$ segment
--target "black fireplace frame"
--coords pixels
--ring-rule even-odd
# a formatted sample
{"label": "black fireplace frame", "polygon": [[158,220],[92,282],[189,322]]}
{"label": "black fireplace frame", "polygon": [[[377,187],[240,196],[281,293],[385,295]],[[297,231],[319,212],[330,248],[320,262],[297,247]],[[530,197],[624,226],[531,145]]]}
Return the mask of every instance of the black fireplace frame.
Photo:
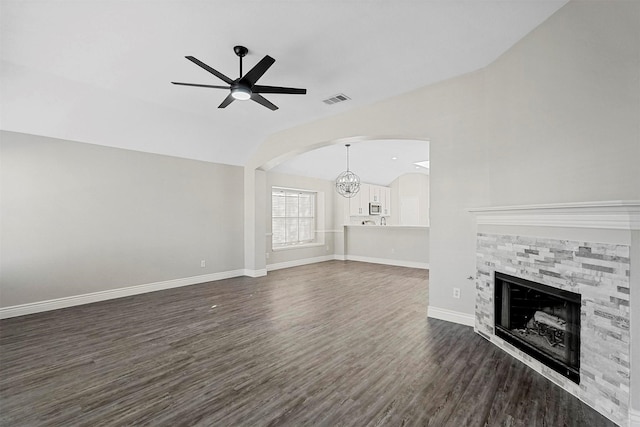
{"label": "black fireplace frame", "polygon": [[[512,276],[495,271],[494,286],[494,334],[519,349],[577,384],[580,384],[580,361],[579,355],[571,363],[563,362],[551,356],[512,333],[509,328],[502,326],[503,284],[520,286],[551,295],[552,296],[578,305],[577,322],[579,326],[580,322],[581,295],[576,293],[556,288],[524,279]],[[579,354],[580,344],[579,327],[577,331],[573,329],[569,331],[572,335],[571,340],[571,346],[577,346]],[[571,323],[567,321],[567,326]]]}

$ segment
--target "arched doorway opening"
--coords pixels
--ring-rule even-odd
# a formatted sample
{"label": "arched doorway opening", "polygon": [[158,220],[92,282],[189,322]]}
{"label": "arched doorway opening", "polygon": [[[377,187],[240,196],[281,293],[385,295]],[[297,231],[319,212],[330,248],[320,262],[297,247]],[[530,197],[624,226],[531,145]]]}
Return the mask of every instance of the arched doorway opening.
{"label": "arched doorway opening", "polygon": [[[392,158],[406,162],[409,156],[404,156],[401,147],[410,144],[424,148],[423,154],[411,158],[410,166],[416,174],[426,169],[413,163],[429,160],[429,138],[397,137],[392,136],[376,137],[357,136],[309,143],[274,151],[270,156],[264,158],[245,178],[254,184],[249,208],[255,216],[249,219],[245,237],[246,249],[248,249],[247,260],[255,260],[253,275],[266,274],[267,269],[298,265],[309,260],[321,260],[331,257],[342,259],[349,257],[347,242],[343,233],[345,225],[355,225],[365,220],[369,224],[381,224],[380,216],[349,216],[348,204],[340,204],[341,199],[325,186],[323,192],[324,202],[332,208],[331,218],[322,218],[326,222],[320,225],[319,230],[326,238],[320,240],[324,247],[314,249],[304,248],[304,255],[292,256],[293,251],[289,251],[285,257],[280,251],[274,255],[272,240],[271,196],[273,186],[301,189],[305,180],[274,180],[273,175],[296,173],[282,166],[294,163],[299,159],[332,148],[336,154],[324,159],[337,171],[345,169],[345,157],[344,144],[352,144],[351,164],[354,171],[362,173],[363,183],[384,187],[392,183],[396,177],[387,181],[383,178],[377,181],[371,177],[371,169],[382,168],[375,162],[370,162],[364,146],[380,148],[385,142],[392,146],[395,142],[399,148],[395,151],[396,155],[391,155],[392,149],[384,153],[390,163]],[[386,249],[390,252],[384,256],[380,253],[366,258],[399,263],[396,265],[417,266],[428,266],[428,261],[420,263],[408,261],[402,262],[403,250],[389,245]],[[400,208],[401,198],[396,189],[393,205],[396,213],[389,225],[400,225]],[[421,206],[414,200],[412,215],[406,215],[405,220],[413,218],[417,227],[417,219]],[[328,181],[335,179],[339,172],[326,172],[321,179]],[[428,224],[428,200],[423,209]],[[364,166],[372,166],[368,171]],[[411,201],[406,196],[404,202]],[[424,250],[428,252],[428,242]],[[363,156],[355,161],[357,155]]]}

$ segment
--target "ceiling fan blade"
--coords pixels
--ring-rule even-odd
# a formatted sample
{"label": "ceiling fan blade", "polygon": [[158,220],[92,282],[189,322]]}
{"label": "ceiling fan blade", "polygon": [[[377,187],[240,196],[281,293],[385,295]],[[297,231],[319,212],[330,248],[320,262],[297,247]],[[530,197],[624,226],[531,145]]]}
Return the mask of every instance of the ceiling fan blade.
{"label": "ceiling fan blade", "polygon": [[247,83],[252,87],[257,81],[271,66],[276,60],[268,55],[266,55],[263,59],[241,78],[241,81]]}
{"label": "ceiling fan blade", "polygon": [[172,84],[179,85],[189,86],[202,87],[208,88],[225,89],[230,89],[230,87],[226,86],[209,85],[201,84],[186,83],[176,82],[171,82]]}
{"label": "ceiling fan blade", "polygon": [[186,56],[185,58],[213,74],[217,77],[229,84],[233,84],[233,80],[216,70],[201,61],[196,58],[192,56]]}
{"label": "ceiling fan blade", "polygon": [[286,94],[306,94],[307,90],[306,89],[285,87],[268,86],[254,85],[251,90],[255,93],[265,93]]}
{"label": "ceiling fan blade", "polygon": [[224,108],[226,107],[236,99],[230,94],[229,94],[218,107],[219,108]]}
{"label": "ceiling fan blade", "polygon": [[278,107],[260,95],[259,94],[253,93],[251,97],[252,100],[268,108],[273,111],[277,110],[279,108]]}

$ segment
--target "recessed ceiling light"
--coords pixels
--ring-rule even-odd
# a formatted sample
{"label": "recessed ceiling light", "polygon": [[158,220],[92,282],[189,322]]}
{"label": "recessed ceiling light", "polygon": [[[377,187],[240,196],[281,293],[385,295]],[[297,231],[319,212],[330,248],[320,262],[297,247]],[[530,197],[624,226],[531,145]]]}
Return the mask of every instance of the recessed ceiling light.
{"label": "recessed ceiling light", "polygon": [[396,160],[399,158],[396,157],[392,157],[392,160]]}
{"label": "recessed ceiling light", "polygon": [[420,167],[424,168],[429,169],[430,160],[425,160],[425,161],[415,162],[416,168]]}

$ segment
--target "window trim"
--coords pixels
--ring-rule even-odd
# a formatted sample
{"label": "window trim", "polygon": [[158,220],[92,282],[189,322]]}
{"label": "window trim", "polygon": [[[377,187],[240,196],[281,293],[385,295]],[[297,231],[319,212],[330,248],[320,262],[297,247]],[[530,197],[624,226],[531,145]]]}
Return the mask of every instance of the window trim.
{"label": "window trim", "polygon": [[[271,251],[277,251],[304,248],[324,245],[324,242],[319,239],[318,232],[319,210],[319,191],[314,190],[277,186],[275,185],[271,187],[271,207],[270,211],[271,223]],[[273,201],[274,193],[279,191],[288,192],[303,193],[308,194],[313,196],[313,215],[310,217],[300,217],[299,215],[295,217],[289,217],[285,216],[274,217],[273,212]],[[274,244],[273,237],[273,226],[274,218],[298,218],[312,218],[312,233],[313,237],[311,240],[299,241],[294,243]]]}

